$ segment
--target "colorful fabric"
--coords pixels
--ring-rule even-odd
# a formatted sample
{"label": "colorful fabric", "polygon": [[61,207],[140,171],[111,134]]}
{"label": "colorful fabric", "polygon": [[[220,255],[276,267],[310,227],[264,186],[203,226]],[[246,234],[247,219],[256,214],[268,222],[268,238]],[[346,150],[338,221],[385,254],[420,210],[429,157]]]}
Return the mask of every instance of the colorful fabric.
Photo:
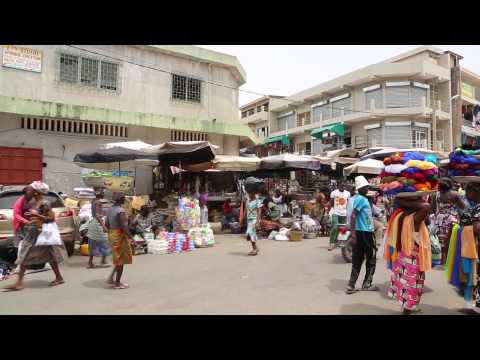
{"label": "colorful fabric", "polygon": [[257,217],[258,217],[257,213],[257,209],[261,208],[263,204],[261,200],[260,199],[256,199],[252,201],[249,200],[247,203],[247,231],[246,229],[247,240],[254,242],[258,240],[257,234],[256,231]]}
{"label": "colorful fabric", "polygon": [[14,232],[16,235],[21,226],[28,223],[28,220],[24,218],[24,213],[25,215],[24,208],[26,203],[26,199],[25,196],[22,196],[16,200],[13,207],[13,226]]}
{"label": "colorful fabric", "polygon": [[402,164],[393,164],[385,167],[384,171],[388,173],[395,174],[399,174],[407,168],[407,166]]}
{"label": "colorful fabric", "polygon": [[91,239],[89,239],[89,255],[92,256],[100,256],[105,257],[111,255],[111,250],[109,245],[108,242],[104,241],[99,241]]}
{"label": "colorful fabric", "polygon": [[412,251],[409,256],[403,251],[400,252],[398,260],[393,265],[392,273],[389,288],[387,293],[389,297],[397,300],[402,308],[408,310],[415,310],[420,302],[424,288],[425,276],[425,272],[421,271],[418,258],[419,250],[418,245],[413,247]]}
{"label": "colorful fabric", "polygon": [[127,264],[132,264],[132,259],[133,255],[131,246],[128,238],[122,229],[110,229],[108,233],[109,240],[111,245],[113,261],[114,266],[119,266]]}

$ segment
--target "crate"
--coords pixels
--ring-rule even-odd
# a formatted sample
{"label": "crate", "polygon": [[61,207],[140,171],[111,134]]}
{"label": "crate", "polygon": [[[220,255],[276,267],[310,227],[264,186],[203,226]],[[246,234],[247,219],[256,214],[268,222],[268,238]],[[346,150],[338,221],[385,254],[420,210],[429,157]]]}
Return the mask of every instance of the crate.
{"label": "crate", "polygon": [[303,239],[304,233],[301,231],[290,231],[290,241],[302,241]]}

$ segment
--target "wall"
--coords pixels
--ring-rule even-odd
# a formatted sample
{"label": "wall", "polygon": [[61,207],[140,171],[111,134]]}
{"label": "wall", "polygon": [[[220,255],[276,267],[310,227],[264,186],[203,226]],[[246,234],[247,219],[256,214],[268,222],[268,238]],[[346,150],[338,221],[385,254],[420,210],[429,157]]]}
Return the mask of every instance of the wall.
{"label": "wall", "polygon": [[[220,122],[236,122],[238,118],[238,90],[203,83],[203,100],[202,105],[171,101],[171,75],[124,62],[120,66],[121,84],[121,93],[117,94],[106,91],[56,83],[57,63],[56,51],[61,49],[73,54],[93,55],[60,45],[25,45],[24,47],[43,50],[42,74],[0,67],[0,95],[30,99],[105,108],[123,111],[162,114],[171,116],[205,120],[216,119]],[[149,50],[133,46],[121,45],[82,45],[78,47],[110,55],[117,58],[134,60],[134,62],[221,83],[238,89],[238,83],[228,69],[164,54],[154,50]]]}

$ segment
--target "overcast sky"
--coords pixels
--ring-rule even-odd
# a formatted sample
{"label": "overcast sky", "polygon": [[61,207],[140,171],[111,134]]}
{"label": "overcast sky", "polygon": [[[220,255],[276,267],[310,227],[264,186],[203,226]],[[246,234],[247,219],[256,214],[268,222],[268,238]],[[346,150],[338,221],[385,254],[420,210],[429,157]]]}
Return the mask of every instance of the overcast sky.
{"label": "overcast sky", "polygon": [[[240,89],[258,92],[263,94],[287,96],[371,64],[379,62],[421,46],[403,45],[267,45],[198,45],[202,47],[236,56],[247,73],[247,83]],[[480,75],[480,46],[476,45],[433,45],[444,50],[450,50],[465,57],[461,62],[463,66]],[[239,104],[243,105],[259,97],[240,91]]]}

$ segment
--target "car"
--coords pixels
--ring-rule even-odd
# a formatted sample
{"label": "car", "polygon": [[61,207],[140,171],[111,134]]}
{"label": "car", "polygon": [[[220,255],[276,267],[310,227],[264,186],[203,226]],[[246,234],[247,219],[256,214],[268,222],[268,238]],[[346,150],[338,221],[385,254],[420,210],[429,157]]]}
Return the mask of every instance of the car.
{"label": "car", "polygon": [[[23,188],[26,186],[4,186],[0,191],[0,248],[8,248],[14,246],[13,219],[13,207],[16,200],[23,195]],[[66,208],[63,199],[56,193],[51,190],[48,194],[44,195],[44,199],[50,202],[53,210],[56,216],[57,222],[61,237],[65,245],[68,256],[72,256],[74,252],[75,229],[74,220],[74,214],[70,209]]]}

